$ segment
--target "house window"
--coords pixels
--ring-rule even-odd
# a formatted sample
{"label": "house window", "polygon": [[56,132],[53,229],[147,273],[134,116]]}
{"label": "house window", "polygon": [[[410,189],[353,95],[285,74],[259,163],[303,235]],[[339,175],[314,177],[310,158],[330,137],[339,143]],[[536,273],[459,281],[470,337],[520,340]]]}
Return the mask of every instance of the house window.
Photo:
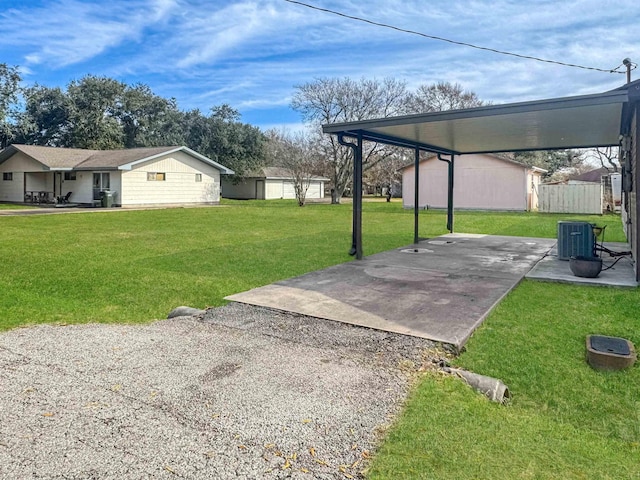
{"label": "house window", "polygon": [[153,172],[148,172],[147,175],[147,181],[165,181],[165,173]]}
{"label": "house window", "polygon": [[67,181],[75,181],[76,179],[76,172],[64,172],[64,180]]}
{"label": "house window", "polygon": [[195,181],[198,182],[202,182],[202,174],[200,173],[196,173],[195,176]]}
{"label": "house window", "polygon": [[13,173],[11,172],[4,172],[3,175],[3,180],[6,181],[12,181],[13,179]]}

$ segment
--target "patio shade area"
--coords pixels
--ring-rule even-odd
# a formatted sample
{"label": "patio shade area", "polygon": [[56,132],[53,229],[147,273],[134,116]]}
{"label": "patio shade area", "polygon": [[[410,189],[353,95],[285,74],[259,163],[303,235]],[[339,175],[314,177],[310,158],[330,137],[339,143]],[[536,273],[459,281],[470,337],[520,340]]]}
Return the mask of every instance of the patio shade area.
{"label": "patio shade area", "polygon": [[452,345],[457,349],[461,348],[491,310],[555,244],[554,239],[475,235],[449,234],[406,247],[369,256],[363,260],[346,263],[227,297],[227,300],[277,309],[392,332],[416,336]]}
{"label": "patio shade area", "polygon": [[354,122],[329,124],[322,127],[325,133],[340,134],[355,138],[359,135],[365,140],[419,149],[437,153],[457,155],[475,153],[487,153],[578,148],[618,145],[624,107],[629,98],[627,89],[631,84],[620,89],[597,94],[482,107]]}
{"label": "patio shade area", "polygon": [[[413,149],[415,174],[414,193],[414,243],[419,243],[419,166],[422,152],[436,153],[439,160],[448,163],[447,230],[454,232],[454,201],[455,155],[470,154],[599,147],[622,145],[620,157],[625,159],[624,170],[631,172],[630,151],[630,132],[640,94],[640,81],[636,81],[604,93],[422,114],[324,125],[323,132],[337,136],[338,142],[353,151],[353,182],[354,188],[352,245],[349,253],[359,260],[363,259],[362,223],[363,145],[366,141]],[[635,197],[635,211],[640,210],[639,197]],[[636,247],[634,239],[631,246],[636,255]],[[631,192],[627,181],[626,193]],[[637,222],[634,212],[632,222]]]}

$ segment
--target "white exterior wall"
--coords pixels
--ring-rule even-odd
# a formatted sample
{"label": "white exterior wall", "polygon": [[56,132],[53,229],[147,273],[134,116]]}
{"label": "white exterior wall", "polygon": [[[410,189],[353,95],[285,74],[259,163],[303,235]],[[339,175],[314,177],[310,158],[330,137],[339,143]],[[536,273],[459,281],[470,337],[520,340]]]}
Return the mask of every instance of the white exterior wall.
{"label": "white exterior wall", "polygon": [[[488,155],[474,154],[456,156],[454,162],[454,208],[493,210],[527,210],[528,204],[527,168]],[[419,208],[447,208],[448,180],[448,165],[434,157],[420,162],[420,175]],[[403,169],[403,207],[414,208],[414,166]]]}
{"label": "white exterior wall", "polygon": [[[82,203],[91,204],[93,199],[92,180],[92,172],[86,171],[79,172],[76,172],[76,180],[62,180],[62,191],[61,195],[65,195],[69,191],[73,192],[70,198],[70,202],[75,203]],[[115,172],[111,172],[112,175]]]}
{"label": "white exterior wall", "polygon": [[[256,183],[258,181],[264,182],[265,199],[295,199],[295,190],[293,181],[284,179],[258,179],[252,178],[242,181],[235,185],[230,181],[223,178],[222,185],[223,197],[233,199],[256,199],[256,194],[257,190]],[[307,198],[314,199],[324,198],[324,181],[312,181],[307,192]]]}
{"label": "white exterior wall", "polygon": [[[217,169],[198,160],[183,152],[174,152],[165,156],[137,165],[130,171],[122,171],[120,185],[116,185],[112,179],[111,189],[118,191],[115,202],[123,206],[142,205],[216,203],[220,201],[220,173]],[[165,173],[165,181],[147,181],[147,172]],[[202,174],[202,182],[196,182],[196,174]]]}
{"label": "white exterior wall", "polygon": [[237,184],[234,184],[224,176],[222,178],[222,195],[224,198],[235,199],[256,199],[256,179],[247,179],[242,181]]}
{"label": "white exterior wall", "polygon": [[319,199],[323,198],[324,188],[324,182],[320,181],[316,182],[312,181],[309,186],[306,198],[315,199]]}
{"label": "white exterior wall", "polygon": [[24,173],[3,169],[0,172],[12,172],[14,178],[10,181],[6,181],[2,179],[2,175],[0,173],[0,201],[9,202],[24,202]]}
{"label": "white exterior wall", "polygon": [[91,204],[93,201],[93,173],[109,173],[110,188],[115,194],[114,203],[119,206],[121,202],[120,197],[122,189],[122,172],[111,170],[96,170],[94,171],[76,171],[76,180],[66,180],[62,179],[62,185],[60,195],[66,195],[67,192],[72,192],[70,199],[71,203]]}
{"label": "white exterior wall", "polygon": [[[266,180],[266,199],[296,199],[294,180],[277,179],[279,180],[272,179],[270,180]],[[311,199],[318,199],[323,198],[324,185],[323,181],[312,180],[307,191],[306,198]]]}
{"label": "white exterior wall", "polygon": [[[46,175],[43,165],[20,152],[18,152],[12,156],[0,165],[0,201],[15,202],[23,202],[25,197],[25,191],[46,191],[52,188],[53,180],[46,184]],[[2,173],[9,172],[13,173],[13,181],[2,181]],[[39,172],[37,176],[33,175],[31,176],[27,175],[26,190],[25,187],[25,172]]]}
{"label": "white exterior wall", "polygon": [[270,199],[295,198],[295,195],[290,197],[284,197],[284,181],[279,179],[266,179],[265,182],[265,199],[269,200]]}

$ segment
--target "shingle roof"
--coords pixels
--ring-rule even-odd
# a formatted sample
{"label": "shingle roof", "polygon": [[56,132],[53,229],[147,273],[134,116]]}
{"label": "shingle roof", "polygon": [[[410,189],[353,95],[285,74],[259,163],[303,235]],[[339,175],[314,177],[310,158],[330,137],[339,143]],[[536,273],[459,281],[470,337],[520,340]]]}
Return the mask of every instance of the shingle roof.
{"label": "shingle roof", "polygon": [[181,148],[174,146],[156,147],[112,150],[100,151],[95,151],[80,163],[76,165],[77,169],[115,168],[140,160],[172,151]]}
{"label": "shingle roof", "polygon": [[41,146],[14,144],[7,148],[7,154],[13,154],[12,149],[19,151],[50,168],[72,168],[85,160],[91,155],[99,152],[96,150],[76,149],[68,148],[58,148]]}
{"label": "shingle roof", "polygon": [[569,180],[583,181],[584,182],[600,183],[602,176],[608,175],[610,172],[606,168],[602,167],[602,168],[595,169],[578,175],[570,176]]}
{"label": "shingle roof", "polygon": [[109,150],[95,150],[13,144],[0,152],[0,163],[17,152],[21,152],[37,161],[49,169],[66,169],[85,170],[130,168],[132,164],[149,159],[163,154],[181,150],[219,169],[221,173],[232,174],[231,170],[196,152],[182,146],[170,146]]}

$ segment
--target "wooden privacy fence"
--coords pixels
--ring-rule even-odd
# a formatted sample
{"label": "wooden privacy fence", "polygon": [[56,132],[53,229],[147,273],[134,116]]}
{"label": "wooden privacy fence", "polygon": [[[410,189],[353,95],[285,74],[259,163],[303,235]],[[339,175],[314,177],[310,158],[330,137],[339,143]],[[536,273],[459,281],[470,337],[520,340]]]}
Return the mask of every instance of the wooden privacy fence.
{"label": "wooden privacy fence", "polygon": [[565,184],[561,185],[539,185],[539,211],[545,213],[563,213],[586,214],[602,214],[603,209],[602,196],[602,186],[599,184]]}

